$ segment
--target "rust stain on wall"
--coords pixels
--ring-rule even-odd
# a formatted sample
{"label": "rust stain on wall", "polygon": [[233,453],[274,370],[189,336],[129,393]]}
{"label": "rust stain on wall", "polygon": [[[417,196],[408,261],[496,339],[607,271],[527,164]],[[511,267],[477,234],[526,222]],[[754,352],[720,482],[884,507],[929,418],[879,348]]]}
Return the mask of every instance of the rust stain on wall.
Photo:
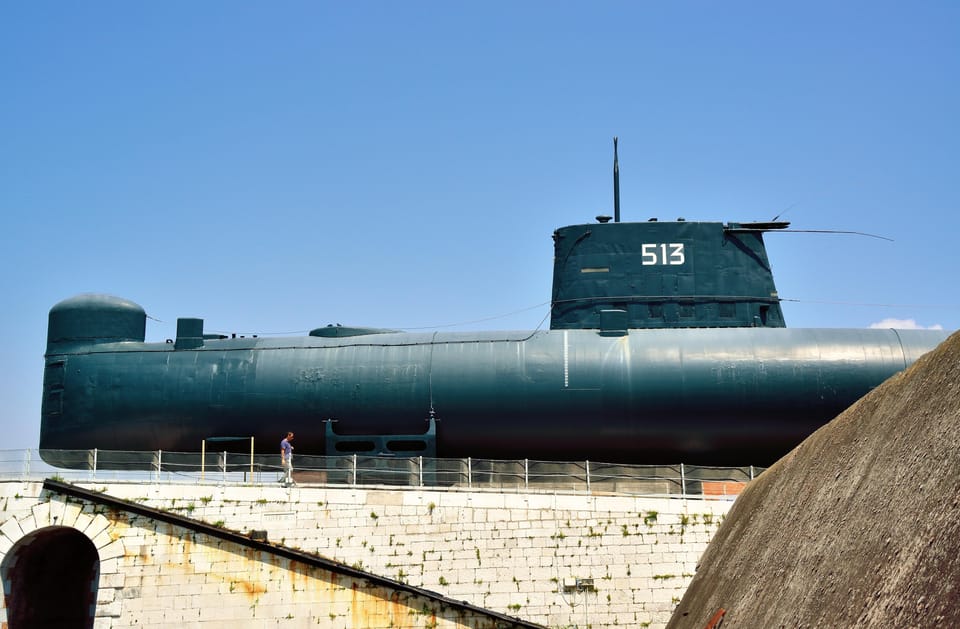
{"label": "rust stain on wall", "polygon": [[250,581],[238,581],[234,580],[233,582],[239,584],[241,588],[247,595],[256,596],[263,594],[267,592],[266,586],[259,583],[255,583]]}
{"label": "rust stain on wall", "polygon": [[350,604],[351,614],[352,626],[364,626],[360,623],[361,617],[361,610],[358,601],[359,592],[358,591],[358,585],[355,581],[351,583],[351,606]]}

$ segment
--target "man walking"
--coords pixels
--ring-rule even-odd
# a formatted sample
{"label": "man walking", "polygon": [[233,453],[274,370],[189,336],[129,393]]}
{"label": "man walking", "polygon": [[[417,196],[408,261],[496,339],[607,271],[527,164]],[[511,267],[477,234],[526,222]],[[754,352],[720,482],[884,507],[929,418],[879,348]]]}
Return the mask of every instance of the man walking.
{"label": "man walking", "polygon": [[292,472],[292,465],[293,447],[291,442],[294,438],[294,432],[288,432],[286,436],[280,443],[281,449],[281,453],[282,467],[284,471],[284,480],[281,482],[286,486],[293,485]]}

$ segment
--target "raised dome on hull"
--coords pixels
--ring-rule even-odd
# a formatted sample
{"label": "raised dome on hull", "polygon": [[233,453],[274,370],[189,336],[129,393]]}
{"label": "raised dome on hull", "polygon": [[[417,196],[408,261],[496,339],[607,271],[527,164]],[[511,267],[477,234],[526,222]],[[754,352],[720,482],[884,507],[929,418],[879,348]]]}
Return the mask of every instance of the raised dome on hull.
{"label": "raised dome on hull", "polygon": [[48,347],[55,344],[80,342],[85,343],[122,342],[127,341],[142,343],[145,339],[146,313],[142,307],[129,300],[109,295],[88,293],[79,295],[63,300],[50,309],[48,324]]}

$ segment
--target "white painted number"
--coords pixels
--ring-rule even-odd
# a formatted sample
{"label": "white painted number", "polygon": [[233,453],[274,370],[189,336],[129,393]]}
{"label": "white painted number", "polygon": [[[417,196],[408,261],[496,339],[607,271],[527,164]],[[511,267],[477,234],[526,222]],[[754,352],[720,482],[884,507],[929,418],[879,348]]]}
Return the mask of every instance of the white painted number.
{"label": "white painted number", "polygon": [[682,265],[685,263],[684,246],[682,243],[669,243],[670,250],[669,261],[669,265]]}
{"label": "white painted number", "polygon": [[685,262],[684,243],[646,243],[641,245],[641,255],[642,265],[646,266],[655,265],[668,265],[672,266],[683,265]]}

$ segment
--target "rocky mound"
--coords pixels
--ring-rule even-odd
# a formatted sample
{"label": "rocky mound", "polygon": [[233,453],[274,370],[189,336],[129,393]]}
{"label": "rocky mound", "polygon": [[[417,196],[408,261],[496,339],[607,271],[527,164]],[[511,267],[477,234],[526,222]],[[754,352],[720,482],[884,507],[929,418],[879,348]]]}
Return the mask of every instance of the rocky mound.
{"label": "rocky mound", "polygon": [[894,376],[811,436],[749,485],[738,499],[702,557],[698,570],[667,629],[704,628],[723,608],[722,629],[812,628],[817,627],[960,627],[960,336],[957,332],[903,373]]}

